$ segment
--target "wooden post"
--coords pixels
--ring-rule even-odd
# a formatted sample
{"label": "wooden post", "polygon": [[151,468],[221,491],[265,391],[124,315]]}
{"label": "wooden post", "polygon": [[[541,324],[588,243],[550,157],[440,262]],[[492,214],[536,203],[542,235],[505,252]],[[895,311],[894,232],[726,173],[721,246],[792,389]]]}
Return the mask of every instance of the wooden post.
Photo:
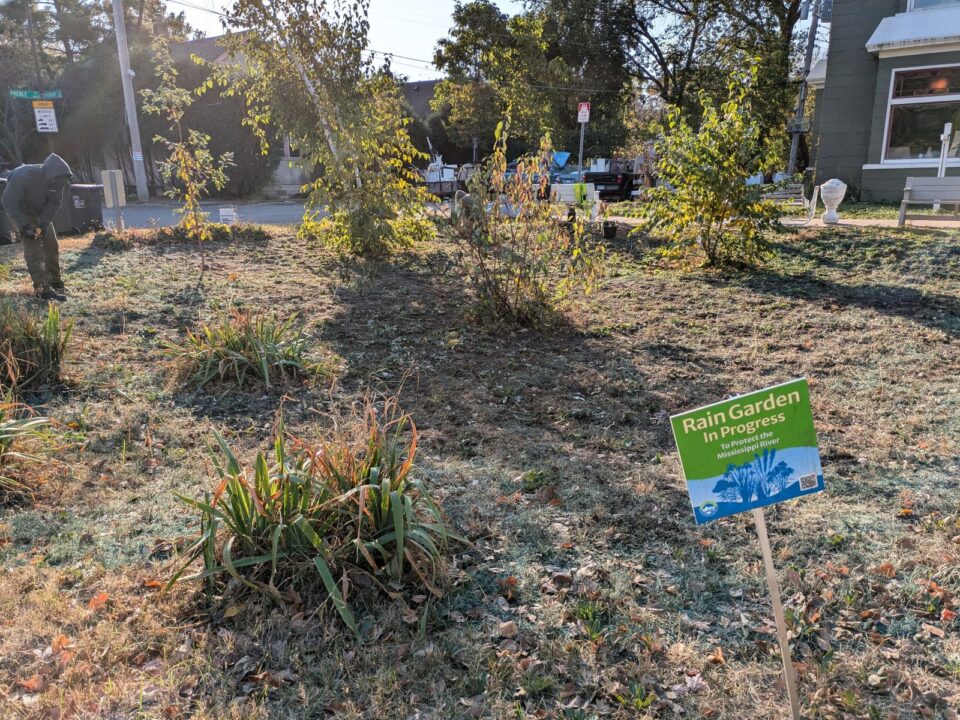
{"label": "wooden post", "polygon": [[784,613],[781,601],[779,584],[777,578],[765,522],[764,512],[761,508],[753,509],[753,514],[764,561],[768,585],[774,612],[779,643],[783,662],[785,683],[791,706],[793,720],[800,720],[799,700],[796,685],[794,670],[791,658]]}

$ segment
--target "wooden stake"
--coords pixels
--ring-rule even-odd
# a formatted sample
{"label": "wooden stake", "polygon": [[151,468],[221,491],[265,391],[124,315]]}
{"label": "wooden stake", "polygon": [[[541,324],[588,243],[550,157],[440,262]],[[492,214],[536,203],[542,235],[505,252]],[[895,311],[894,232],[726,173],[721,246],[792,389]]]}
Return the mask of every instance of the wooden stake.
{"label": "wooden stake", "polygon": [[785,683],[791,706],[793,720],[801,719],[795,676],[791,658],[784,613],[781,601],[779,584],[777,578],[762,508],[753,509],[753,514],[766,570],[767,581],[773,607],[783,663]]}

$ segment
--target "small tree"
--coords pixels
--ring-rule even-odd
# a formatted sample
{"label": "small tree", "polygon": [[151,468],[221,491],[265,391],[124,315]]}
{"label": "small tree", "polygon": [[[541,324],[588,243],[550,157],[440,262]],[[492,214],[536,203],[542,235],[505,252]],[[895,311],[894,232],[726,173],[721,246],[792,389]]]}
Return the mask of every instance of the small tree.
{"label": "small tree", "polygon": [[520,158],[515,174],[508,175],[506,156],[508,136],[507,124],[501,123],[496,132],[493,154],[482,168],[469,181],[470,194],[452,211],[448,234],[457,245],[459,263],[476,293],[478,313],[481,317],[535,325],[543,324],[560,301],[576,288],[587,290],[603,270],[603,247],[585,235],[583,223],[575,220],[568,229],[562,226],[546,198],[552,152],[549,135],[542,140],[540,154]]}
{"label": "small tree", "polygon": [[410,245],[433,229],[426,216],[427,193],[412,163],[426,157],[411,144],[401,93],[388,65],[377,66],[368,48],[368,0],[235,0],[226,17],[230,26],[242,30],[225,40],[229,50],[244,58],[245,73],[226,68],[217,76],[227,95],[241,93],[248,104],[247,124],[261,128],[260,137],[265,146],[269,138],[262,129],[268,125],[290,136],[302,156],[321,170],[311,185],[303,231],[356,254],[375,256]]}
{"label": "small tree", "polygon": [[142,90],[145,113],[164,117],[170,123],[169,129],[175,138],[171,139],[158,135],[153,142],[163,145],[168,153],[167,159],[160,163],[161,173],[170,186],[165,195],[182,203],[177,210],[186,233],[197,241],[201,255],[201,268],[206,269],[202,244],[210,239],[210,230],[200,200],[208,195],[211,187],[221,191],[227,182],[226,169],[232,165],[232,152],[226,152],[216,159],[209,149],[210,136],[184,127],[183,117],[194,100],[194,93],[177,85],[178,72],[174,66],[165,39],[158,37],[153,44],[155,72],[160,82],[155,90]]}
{"label": "small tree", "polygon": [[673,254],[685,254],[693,246],[699,246],[709,266],[757,262],[767,253],[763,232],[775,224],[779,214],[775,203],[763,199],[761,188],[745,184],[748,177],[770,171],[778,161],[777,147],[771,139],[765,136],[750,99],[757,72],[753,70],[733,77],[728,86],[728,100],[718,107],[705,94],[701,94],[703,114],[699,129],[693,129],[677,106],[669,110],[662,138],[657,145],[659,186],[650,192],[651,200],[646,213],[650,228],[669,236]]}

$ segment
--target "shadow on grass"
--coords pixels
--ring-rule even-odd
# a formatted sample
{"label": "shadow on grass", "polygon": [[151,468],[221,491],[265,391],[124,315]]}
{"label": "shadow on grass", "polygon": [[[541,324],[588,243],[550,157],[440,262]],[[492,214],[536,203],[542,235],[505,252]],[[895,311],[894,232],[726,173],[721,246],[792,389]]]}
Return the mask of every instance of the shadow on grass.
{"label": "shadow on grass", "polygon": [[[947,277],[960,258],[960,245],[940,242],[930,248],[918,242],[918,237],[943,241],[955,237],[940,230],[912,230],[907,237],[891,237],[881,232],[865,236],[830,232],[775,246],[780,258],[769,266],[723,278],[708,278],[709,282],[726,285],[732,282],[760,293],[830,303],[844,308],[853,307],[913,321],[955,337],[960,336],[960,299],[957,295],[922,290],[900,283],[884,282],[885,276],[904,278],[914,274],[920,282],[928,282],[941,274]],[[865,267],[875,267],[876,271],[848,281],[826,276],[820,269],[852,270]]]}
{"label": "shadow on grass", "polygon": [[[630,539],[623,542],[639,549],[650,537],[660,541],[689,532],[687,497],[671,488],[653,497],[635,493],[636,465],[672,450],[672,437],[661,402],[663,387],[654,387],[645,363],[677,362],[702,365],[706,384],[713,386],[711,360],[665,342],[651,345],[643,363],[626,354],[614,339],[589,334],[560,314],[550,328],[541,330],[501,324],[479,325],[468,320],[472,298],[457,273],[438,274],[420,263],[391,264],[381,264],[364,282],[338,290],[339,313],[323,326],[322,339],[347,362],[348,372],[343,388],[357,388],[372,383],[396,388],[406,376],[400,400],[423,432],[423,446],[442,463],[478,463],[494,474],[493,485],[480,492],[488,501],[516,490],[508,476],[531,471],[545,475],[577,513],[576,524],[629,527]],[[590,510],[604,508],[596,518]]]}

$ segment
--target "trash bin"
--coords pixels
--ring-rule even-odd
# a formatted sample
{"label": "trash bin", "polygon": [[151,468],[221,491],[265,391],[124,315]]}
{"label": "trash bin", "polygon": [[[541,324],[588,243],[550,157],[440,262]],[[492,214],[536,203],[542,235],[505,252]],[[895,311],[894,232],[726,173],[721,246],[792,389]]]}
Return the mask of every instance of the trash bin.
{"label": "trash bin", "polygon": [[82,233],[103,227],[103,222],[101,201],[102,185],[72,184],[64,189],[63,201],[53,221],[57,234],[76,233]]}
{"label": "trash bin", "polygon": [[69,188],[69,210],[72,227],[76,232],[86,232],[103,228],[103,218],[101,200],[103,186],[96,184],[72,184]]}
{"label": "trash bin", "polygon": [[[13,243],[15,239],[15,229],[12,222],[0,205],[0,245],[5,245]],[[6,178],[0,178],[0,197],[1,199],[7,183]]]}
{"label": "trash bin", "polygon": [[70,201],[70,186],[64,188],[61,204],[52,221],[57,234],[68,234],[74,232],[71,218],[69,205]]}

